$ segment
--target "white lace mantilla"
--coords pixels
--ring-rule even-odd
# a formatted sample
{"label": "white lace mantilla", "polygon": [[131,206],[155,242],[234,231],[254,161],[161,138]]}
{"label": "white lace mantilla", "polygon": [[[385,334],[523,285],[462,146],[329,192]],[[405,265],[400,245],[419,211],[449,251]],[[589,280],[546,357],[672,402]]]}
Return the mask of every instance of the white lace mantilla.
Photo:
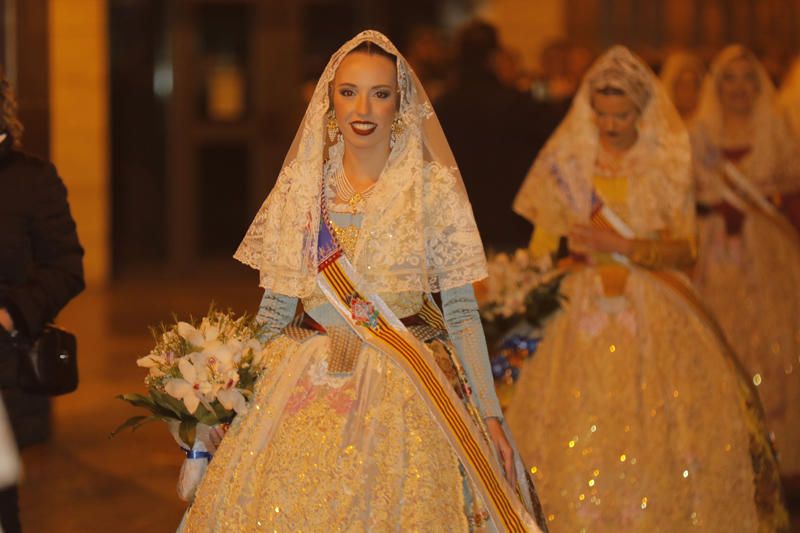
{"label": "white lace mantilla", "polygon": [[439,291],[473,282],[486,276],[486,263],[483,248],[463,182],[439,123],[418,79],[397,49],[380,33],[366,30],[344,45],[331,59],[319,82],[274,188],[259,211],[234,256],[238,260],[259,270],[261,287],[288,296],[306,297],[315,285],[317,236],[320,216],[320,195],[323,175],[331,176],[340,166],[344,149],[341,139],[331,144],[326,135],[329,86],[342,59],[359,44],[368,41],[397,56],[398,83],[401,96],[399,113],[403,126],[366,209],[354,261],[355,267],[377,292]]}
{"label": "white lace mantilla", "polygon": [[514,210],[543,230],[555,235],[565,235],[574,224],[584,224],[590,219],[592,204],[592,180],[600,147],[591,104],[592,85],[614,85],[628,93],[635,86],[637,92],[634,101],[643,103],[638,124],[638,139],[635,146],[626,154],[623,162],[624,172],[631,177],[630,202],[637,207],[632,211],[629,223],[637,234],[643,236],[657,231],[668,230],[676,237],[692,238],[694,230],[691,183],[691,152],[687,131],[662,86],[643,61],[622,46],[615,46],[605,53],[592,67],[585,77],[567,116],[547,143],[532,167],[514,201]]}

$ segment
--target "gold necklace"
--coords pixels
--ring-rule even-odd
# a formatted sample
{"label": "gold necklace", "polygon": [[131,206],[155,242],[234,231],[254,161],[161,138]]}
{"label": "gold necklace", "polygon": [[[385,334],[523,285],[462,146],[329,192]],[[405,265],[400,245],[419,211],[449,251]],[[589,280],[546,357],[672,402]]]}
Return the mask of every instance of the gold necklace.
{"label": "gold necklace", "polygon": [[[363,204],[373,191],[374,184],[361,193],[356,192],[352,187],[342,170],[334,175],[331,185],[335,196],[348,205],[352,215],[355,215],[362,211]],[[342,250],[348,258],[353,259],[360,232],[359,226],[355,225],[340,226],[333,221],[329,214],[327,220],[329,226],[332,230]]]}
{"label": "gold necklace", "polygon": [[334,177],[334,186],[337,196],[345,203],[349,206],[352,214],[356,214],[362,210],[363,204],[373,193],[377,181],[361,192],[355,191],[345,173],[343,167]]}

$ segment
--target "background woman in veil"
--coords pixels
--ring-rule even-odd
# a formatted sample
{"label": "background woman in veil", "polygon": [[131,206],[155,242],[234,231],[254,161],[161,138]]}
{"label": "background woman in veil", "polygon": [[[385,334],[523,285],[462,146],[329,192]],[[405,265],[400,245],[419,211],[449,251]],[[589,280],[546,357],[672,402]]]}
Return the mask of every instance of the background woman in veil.
{"label": "background woman in veil", "polygon": [[693,117],[699,104],[701,89],[705,74],[705,66],[699,57],[689,51],[676,51],[667,56],[660,73],[661,82],[681,117],[687,124]]}
{"label": "background woman in veil", "polygon": [[742,46],[734,45],[723,50],[714,61],[704,86],[699,111],[691,129],[700,217],[699,255],[695,271],[695,281],[742,360],[763,401],[769,429],[774,435],[782,475],[800,476],[800,310],[800,244],[796,230],[800,225],[800,143],[792,135],[776,105],[774,88],[768,76],[753,54]]}
{"label": "background woman in veil", "polygon": [[693,528],[717,531],[772,531],[787,527],[777,470],[760,415],[757,396],[739,371],[738,363],[682,273],[694,260],[695,233],[689,137],[683,123],[659,82],[643,61],[619,45],[606,52],[587,73],[570,111],[535,162],[515,202],[514,209],[535,224],[530,253],[543,258],[555,252],[562,237],[567,237],[572,265],[561,286],[568,303],[546,326],[537,353],[523,368],[507,417],[536,481],[551,531],[687,531]]}
{"label": "background woman in veil", "polygon": [[[539,531],[530,514],[532,491],[502,423],[471,283],[487,275],[483,249],[461,178],[433,110],[416,76],[393,45],[380,33],[366,30],[335,52],[318,84],[278,180],[234,257],[258,270],[265,291],[258,314],[273,337],[268,345],[263,372],[248,414],[238,416],[218,449],[182,526],[186,532],[271,530],[336,531]],[[441,291],[443,315],[429,296]]]}

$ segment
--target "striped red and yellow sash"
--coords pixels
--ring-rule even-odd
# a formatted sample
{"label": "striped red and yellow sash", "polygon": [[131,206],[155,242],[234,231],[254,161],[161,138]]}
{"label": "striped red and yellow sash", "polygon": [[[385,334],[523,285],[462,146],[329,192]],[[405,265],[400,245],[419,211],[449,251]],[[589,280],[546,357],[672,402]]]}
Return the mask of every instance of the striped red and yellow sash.
{"label": "striped red and yellow sash", "polygon": [[[331,304],[365,342],[390,357],[404,370],[422,397],[437,423],[447,437],[454,451],[473,482],[498,529],[514,532],[536,532],[540,531],[513,488],[507,482],[500,464],[433,357],[405,327],[377,294],[372,294],[361,288],[365,285],[336,242],[326,222],[327,218],[323,207],[318,246],[318,284]],[[444,325],[441,314],[428,296],[419,314],[430,323]]]}

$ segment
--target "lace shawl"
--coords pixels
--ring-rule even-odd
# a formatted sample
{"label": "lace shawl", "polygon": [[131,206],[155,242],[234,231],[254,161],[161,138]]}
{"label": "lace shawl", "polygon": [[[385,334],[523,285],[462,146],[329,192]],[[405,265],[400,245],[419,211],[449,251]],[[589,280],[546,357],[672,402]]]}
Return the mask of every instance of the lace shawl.
{"label": "lace shawl", "polygon": [[592,183],[599,146],[599,139],[590,100],[592,86],[601,86],[603,81],[624,91],[635,90],[631,97],[641,110],[638,126],[638,140],[624,160],[625,171],[631,180],[629,204],[633,207],[628,222],[637,235],[646,235],[656,231],[668,230],[672,237],[694,239],[694,219],[690,173],[690,146],[686,129],[662,86],[644,62],[622,46],[614,46],[598,59],[586,75],[567,116],[549,140],[531,168],[514,202],[514,210],[540,228],[552,235],[566,235],[573,224],[586,224],[591,217]]}
{"label": "lace shawl", "polygon": [[713,61],[710,72],[703,84],[699,108],[691,127],[699,200],[710,203],[720,201],[717,176],[722,156],[720,150],[723,138],[723,119],[721,105],[718,94],[718,85],[725,66],[735,60],[743,57],[753,62],[758,76],[759,92],[752,113],[753,135],[751,141],[751,151],[740,164],[740,169],[764,195],[800,191],[800,147],[791,133],[785,117],[777,108],[776,91],[765,69],[751,52],[740,45],[731,45],[723,50]]}
{"label": "lace shawl", "polygon": [[396,56],[400,105],[398,113],[404,127],[397,139],[367,207],[353,263],[375,291],[382,292],[418,291],[439,291],[473,282],[487,276],[483,248],[463,182],[438,120],[418,79],[400,53],[384,35],[368,29],[341,47],[331,58],[317,85],[303,120],[274,187],[256,216],[234,256],[238,260],[260,271],[261,287],[286,296],[305,297],[313,291],[317,265],[316,250],[321,186],[323,173],[340,164],[345,148],[341,140],[331,145],[326,136],[326,114],[330,107],[329,89],[339,64],[350,51],[367,40]]}

